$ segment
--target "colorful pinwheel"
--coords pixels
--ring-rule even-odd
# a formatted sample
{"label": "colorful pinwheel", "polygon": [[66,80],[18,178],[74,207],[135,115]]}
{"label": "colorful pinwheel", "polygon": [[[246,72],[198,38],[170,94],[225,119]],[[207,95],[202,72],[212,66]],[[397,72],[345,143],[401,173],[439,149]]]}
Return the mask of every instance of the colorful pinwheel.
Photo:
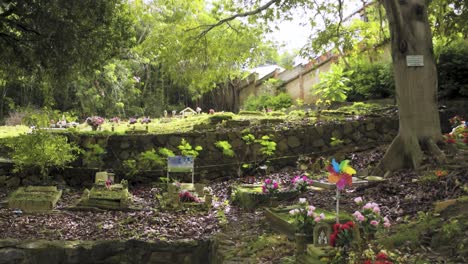
{"label": "colorful pinwheel", "polygon": [[356,173],[356,171],[350,166],[349,165],[349,160],[344,160],[340,163],[337,163],[335,159],[332,159],[332,161],[330,165],[326,168],[329,173],[328,180],[328,181],[332,183],[336,183],[336,185],[339,190],[343,190],[346,186],[351,186],[352,184],[352,175]]}

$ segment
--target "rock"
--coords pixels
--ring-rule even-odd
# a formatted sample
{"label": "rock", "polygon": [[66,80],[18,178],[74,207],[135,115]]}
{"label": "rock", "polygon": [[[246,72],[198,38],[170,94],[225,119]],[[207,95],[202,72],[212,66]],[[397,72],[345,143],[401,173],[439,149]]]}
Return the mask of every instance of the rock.
{"label": "rock", "polygon": [[358,131],[357,131],[351,135],[351,138],[356,142],[358,142],[362,137],[361,133]]}
{"label": "rock", "polygon": [[322,139],[317,139],[319,140],[314,140],[312,144],[314,147],[321,147],[325,145],[325,141]]}
{"label": "rock", "polygon": [[14,248],[2,248],[4,249],[0,249],[0,264],[22,263],[24,263],[27,257],[25,252],[23,250]]}
{"label": "rock", "polygon": [[455,199],[449,199],[451,200],[440,201],[435,203],[434,206],[434,211],[437,213],[439,213],[446,209],[448,207],[457,203],[457,200]]}
{"label": "rock", "polygon": [[119,158],[122,160],[127,160],[130,156],[129,152],[127,151],[123,151],[119,154]]}
{"label": "rock", "polygon": [[20,185],[21,181],[19,177],[14,176],[10,176],[5,182],[5,185],[9,188],[16,188]]}
{"label": "rock", "polygon": [[288,136],[287,142],[288,146],[292,147],[290,148],[295,148],[301,145],[301,144],[300,140],[296,137],[294,136],[290,136],[289,138]]}
{"label": "rock", "polygon": [[1,175],[0,178],[0,186],[4,186],[6,181],[8,177],[4,175]]}
{"label": "rock", "polygon": [[288,141],[286,139],[282,139],[279,143],[278,141],[277,148],[280,152],[286,152],[288,149]]}
{"label": "rock", "polygon": [[181,142],[181,138],[175,136],[171,136],[169,139],[169,144],[175,147],[177,147]]}
{"label": "rock", "polygon": [[318,136],[322,136],[324,132],[324,130],[322,126],[317,126],[315,129],[318,135]]}
{"label": "rock", "polygon": [[366,130],[369,131],[376,129],[375,128],[375,123],[368,123],[366,126]]}
{"label": "rock", "polygon": [[344,134],[349,134],[354,130],[352,124],[348,123],[345,123],[344,126]]}
{"label": "rock", "polygon": [[128,141],[124,141],[120,143],[120,149],[128,149],[130,147],[130,143]]}

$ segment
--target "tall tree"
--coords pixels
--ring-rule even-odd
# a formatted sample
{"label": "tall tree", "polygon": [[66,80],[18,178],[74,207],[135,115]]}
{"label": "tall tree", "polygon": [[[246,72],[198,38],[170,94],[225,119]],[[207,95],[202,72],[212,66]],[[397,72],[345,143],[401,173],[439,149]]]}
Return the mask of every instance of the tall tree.
{"label": "tall tree", "polygon": [[9,77],[3,85],[7,86],[17,79],[36,78],[34,90],[40,89],[42,84],[44,99],[51,101],[66,102],[70,92],[65,88],[72,74],[74,78],[82,74],[91,73],[108,59],[120,53],[132,44],[133,31],[131,26],[133,21],[129,14],[126,2],[122,0],[97,1],[91,0],[74,1],[60,0],[40,0],[34,1],[18,0],[0,1],[0,55],[2,59],[0,63],[0,72],[7,72]]}
{"label": "tall tree", "polygon": [[[441,133],[437,103],[437,77],[432,42],[432,35],[428,19],[427,4],[425,0],[381,0],[386,11],[390,29],[394,75],[396,83],[396,93],[399,112],[399,133],[390,146],[378,167],[380,172],[390,171],[402,168],[417,168],[423,160],[423,148],[435,156],[439,162],[443,162],[446,158],[437,145],[443,142]],[[280,17],[279,12],[283,11],[290,12],[291,8],[299,6],[311,8],[309,12],[313,13],[322,12],[336,13],[341,22],[343,15],[343,0],[330,2],[326,0],[320,2],[315,0],[271,0],[267,2],[261,1],[253,1],[253,8],[247,11],[241,8],[237,9],[237,13],[226,17],[211,25],[207,25],[202,34],[207,34],[211,29],[240,17],[259,16],[268,19]],[[410,55],[422,56],[423,65],[416,67],[408,66],[407,59]],[[264,10],[274,10],[270,12]]]}

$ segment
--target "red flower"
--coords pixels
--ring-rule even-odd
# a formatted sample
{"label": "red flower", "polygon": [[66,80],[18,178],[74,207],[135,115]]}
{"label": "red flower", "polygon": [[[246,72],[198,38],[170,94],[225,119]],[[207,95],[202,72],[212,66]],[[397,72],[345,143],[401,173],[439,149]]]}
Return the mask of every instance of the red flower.
{"label": "red flower", "polygon": [[330,245],[334,247],[336,242],[336,234],[334,233],[330,235]]}
{"label": "red flower", "polygon": [[381,252],[379,252],[376,257],[378,261],[379,260],[387,260],[388,258],[388,257],[385,253]]}
{"label": "red flower", "polygon": [[372,264],[372,261],[371,260],[367,260],[362,263],[364,264]]}

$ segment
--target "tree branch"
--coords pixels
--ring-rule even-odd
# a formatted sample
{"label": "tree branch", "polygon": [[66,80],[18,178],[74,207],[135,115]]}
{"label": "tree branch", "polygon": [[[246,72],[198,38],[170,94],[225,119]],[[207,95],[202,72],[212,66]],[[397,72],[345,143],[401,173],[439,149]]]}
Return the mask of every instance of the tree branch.
{"label": "tree branch", "polygon": [[216,27],[220,26],[223,24],[233,20],[237,18],[251,16],[262,12],[267,9],[272,5],[280,3],[283,0],[270,0],[270,1],[263,5],[255,9],[242,13],[235,14],[229,17],[219,20],[216,24],[204,25],[200,27],[206,27],[206,29],[201,32],[198,37],[199,38],[203,37],[204,36],[210,31]]}

